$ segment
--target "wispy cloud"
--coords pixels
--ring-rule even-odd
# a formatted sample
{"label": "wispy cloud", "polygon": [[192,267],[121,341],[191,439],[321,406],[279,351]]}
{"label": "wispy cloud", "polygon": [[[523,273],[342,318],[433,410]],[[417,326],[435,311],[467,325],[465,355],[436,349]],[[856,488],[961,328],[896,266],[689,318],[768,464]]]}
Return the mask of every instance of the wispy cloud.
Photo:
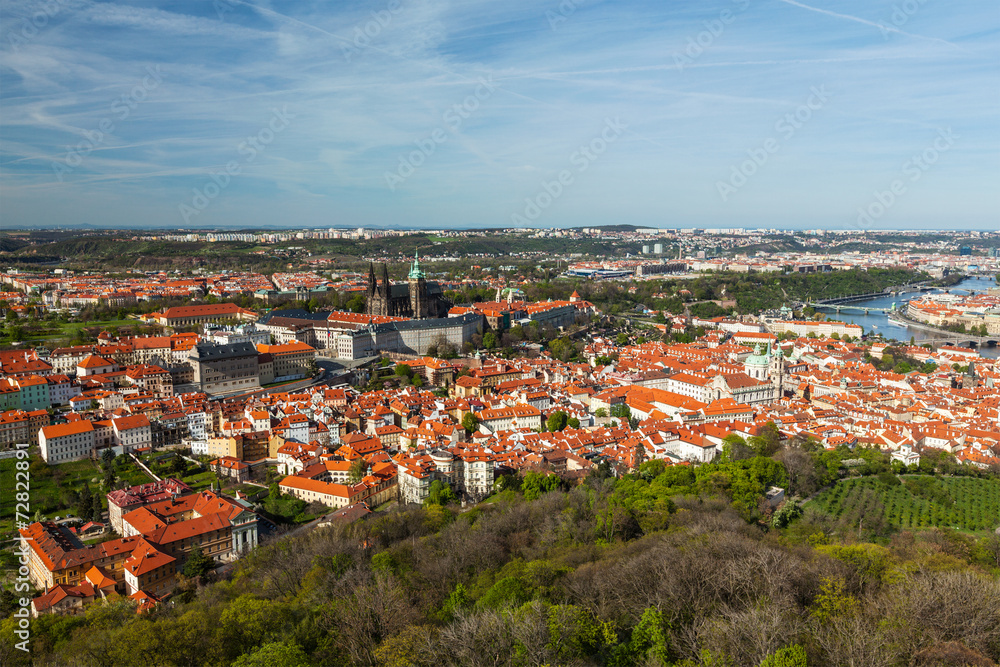
{"label": "wispy cloud", "polygon": [[[613,149],[592,164],[546,212],[541,225],[587,225],[611,222],[691,226],[847,226],[858,206],[939,128],[952,126],[963,138],[881,223],[896,226],[995,226],[998,200],[992,193],[1000,131],[996,125],[1000,18],[985,1],[927,2],[901,26],[891,23],[893,1],[837,3],[832,9],[791,0],[683,2],[579,2],[554,31],[545,15],[559,3],[428,0],[368,0],[352,3],[221,0],[224,11],[203,0],[107,2],[68,0],[25,40],[18,32],[44,3],[0,1],[0,221],[5,226],[64,223],[179,225],[178,208],[214,171],[241,157],[239,146],[286,104],[295,119],[191,224],[205,225],[336,224],[501,225],[613,117],[628,125]],[[726,206],[721,205],[713,183],[740,155],[774,133],[774,124],[818,84],[831,89],[831,102]],[[442,123],[443,113],[470,96],[478,80],[489,75],[497,91],[436,146],[433,156],[393,191],[386,187],[384,174]],[[673,58],[726,10],[744,7],[681,69]],[[106,120],[115,124],[60,181],[53,167]],[[123,118],[113,107],[140,85],[148,67],[160,67],[163,81]]]}

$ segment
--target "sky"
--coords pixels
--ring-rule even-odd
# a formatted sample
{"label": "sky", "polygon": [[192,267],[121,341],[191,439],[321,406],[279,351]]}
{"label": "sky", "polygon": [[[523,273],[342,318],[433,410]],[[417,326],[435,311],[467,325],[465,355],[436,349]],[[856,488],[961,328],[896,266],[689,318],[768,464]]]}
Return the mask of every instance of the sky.
{"label": "sky", "polygon": [[1000,229],[1000,5],[994,0],[710,0],[701,1],[475,0],[266,1],[227,0],[112,2],[81,0],[0,1],[0,227],[334,227],[561,227],[624,224],[663,228]]}

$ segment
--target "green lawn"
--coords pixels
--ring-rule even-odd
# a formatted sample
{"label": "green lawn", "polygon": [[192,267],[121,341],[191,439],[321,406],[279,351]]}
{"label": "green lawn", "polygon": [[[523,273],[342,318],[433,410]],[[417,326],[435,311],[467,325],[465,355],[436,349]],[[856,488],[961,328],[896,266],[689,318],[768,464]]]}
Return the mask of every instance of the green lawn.
{"label": "green lawn", "polygon": [[826,490],[806,505],[834,517],[855,511],[860,504],[871,503],[872,492],[882,506],[881,513],[885,520],[895,528],[910,529],[937,526],[977,532],[994,530],[1000,523],[1000,480],[992,478],[954,477],[939,478],[917,475],[903,475],[899,485],[888,485],[873,477],[843,480]]}
{"label": "green lawn", "polygon": [[[216,479],[214,472],[206,466],[203,470],[188,461],[187,471],[182,475],[178,475],[173,472],[172,464],[176,455],[170,452],[160,452],[145,453],[140,458],[153,472],[162,478],[171,477],[179,479],[190,486],[193,490],[198,491],[208,489]],[[153,461],[163,457],[158,463]]]}
{"label": "green lawn", "polygon": [[[82,337],[81,329],[93,327],[103,329],[114,326],[121,327],[134,327],[142,324],[139,320],[121,320],[115,319],[106,321],[76,322],[43,321],[36,323],[43,327],[43,331],[25,336],[20,342],[30,341],[37,342],[42,342],[50,340],[71,339]],[[22,320],[18,322],[7,323],[8,326],[14,324],[27,325],[28,320]],[[4,338],[9,336],[7,329],[4,329]]]}
{"label": "green lawn", "polygon": [[[103,475],[95,462],[90,460],[75,461],[50,467],[35,453],[30,459],[32,463],[29,469],[29,516],[33,516],[37,510],[47,519],[58,515],[63,517],[76,513],[76,495],[86,482],[95,495],[100,494],[100,481]],[[0,463],[0,488],[4,489],[0,496],[0,536],[9,536],[13,532],[16,506],[16,459],[2,459]]]}

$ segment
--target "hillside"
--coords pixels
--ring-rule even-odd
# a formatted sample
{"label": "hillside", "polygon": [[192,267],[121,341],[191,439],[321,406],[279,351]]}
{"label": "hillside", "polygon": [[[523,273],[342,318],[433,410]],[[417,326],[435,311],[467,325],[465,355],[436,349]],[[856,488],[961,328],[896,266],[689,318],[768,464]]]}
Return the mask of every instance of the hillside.
{"label": "hillside", "polygon": [[[430,506],[396,510],[269,544],[239,563],[231,579],[201,587],[191,580],[175,594],[173,605],[139,616],[126,603],[95,607],[80,617],[43,617],[31,623],[34,665],[211,665],[304,667],[308,665],[673,665],[685,667],[731,665],[986,665],[1000,657],[1000,540],[937,530],[895,533],[880,543],[854,542],[854,530],[839,531],[811,512],[784,531],[767,527],[784,522],[753,501],[769,483],[787,483],[783,451],[771,458],[762,456],[694,468],[643,464],[641,472],[616,480],[598,472],[568,491],[555,477],[532,474],[503,482],[509,489],[473,508]],[[0,663],[26,665],[26,656],[10,648],[11,618],[0,628]],[[835,469],[839,458],[813,451],[816,469]],[[870,472],[884,462],[872,459]]]}
{"label": "hillside", "polygon": [[812,502],[806,505],[837,519],[854,516],[864,520],[884,522],[895,528],[951,527],[969,531],[992,531],[1000,525],[1000,480],[962,477],[946,477],[881,475],[877,477],[845,480],[824,491]]}

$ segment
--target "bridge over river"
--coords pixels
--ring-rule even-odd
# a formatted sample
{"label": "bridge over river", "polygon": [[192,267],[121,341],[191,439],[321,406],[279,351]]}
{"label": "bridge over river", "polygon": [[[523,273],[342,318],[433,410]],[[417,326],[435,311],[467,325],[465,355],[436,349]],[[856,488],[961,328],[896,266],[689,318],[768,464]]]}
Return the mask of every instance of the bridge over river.
{"label": "bridge over river", "polygon": [[879,313],[888,314],[898,311],[894,306],[889,308],[865,306],[856,306],[837,304],[833,304],[822,302],[806,302],[806,305],[811,306],[818,310],[825,309],[834,311],[837,313],[845,312],[846,313],[862,313],[866,315],[873,313]]}

